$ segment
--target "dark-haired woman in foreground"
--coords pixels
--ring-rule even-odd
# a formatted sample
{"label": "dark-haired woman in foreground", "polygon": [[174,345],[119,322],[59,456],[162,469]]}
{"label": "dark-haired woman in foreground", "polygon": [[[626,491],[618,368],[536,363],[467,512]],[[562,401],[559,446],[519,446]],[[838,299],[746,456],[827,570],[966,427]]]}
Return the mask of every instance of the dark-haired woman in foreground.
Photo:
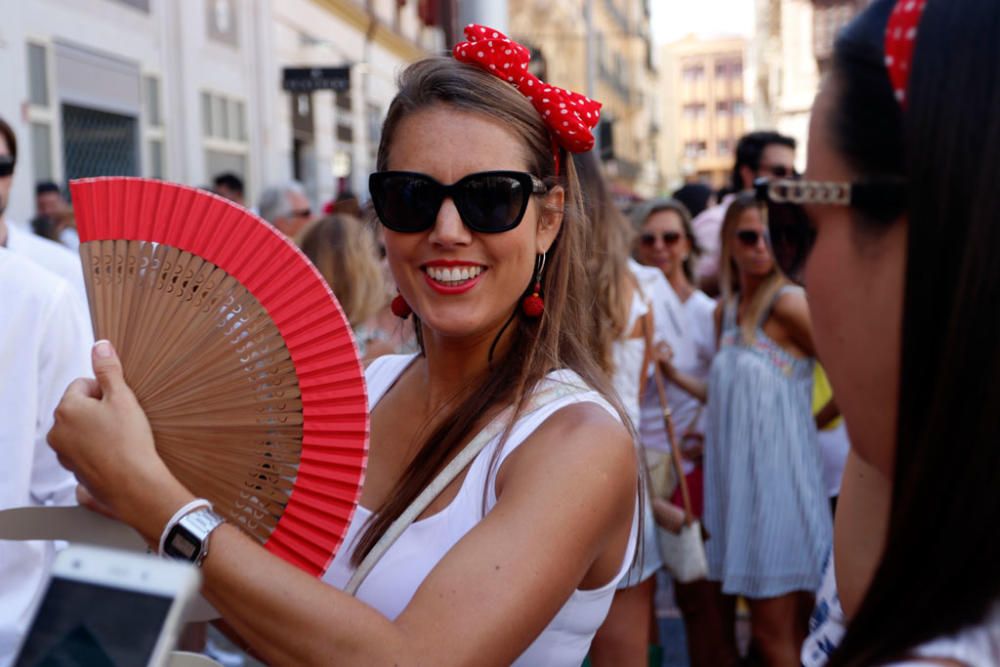
{"label": "dark-haired woman in foreground", "polygon": [[[385,232],[387,258],[400,291],[398,314],[412,308],[422,348],[418,355],[380,357],[366,372],[372,417],[369,459],[361,499],[342,547],[321,583],[268,553],[227,522],[214,530],[203,566],[205,596],[252,649],[272,664],[556,665],[578,667],[608,610],[617,584],[632,562],[637,532],[637,466],[631,438],[605,377],[592,360],[593,321],[584,292],[588,283],[580,261],[585,233],[577,178],[567,150],[585,150],[600,105],[552,87],[542,100],[535,94],[542,83],[527,72],[528,51],[485,27],[469,26],[470,42],[455,48],[456,59],[432,58],[413,64],[404,73],[383,130],[371,193]],[[170,516],[193,499],[157,456],[147,420],[128,387],[109,343],[95,346],[96,382],[80,380],[67,391],[49,440],[97,501],[156,544]],[[339,590],[390,524],[473,437],[496,426],[497,432],[478,456],[398,538],[352,597]],[[552,98],[580,108],[557,126],[543,112]]]}
{"label": "dark-haired woman in foreground", "polygon": [[[778,260],[789,274],[805,278],[817,343],[850,433],[851,445],[836,516],[834,556],[837,592],[849,623],[845,636],[823,625],[802,653],[807,665],[822,664],[823,653],[840,641],[829,662],[830,667],[885,665],[976,667],[1000,664],[1000,513],[1000,321],[996,306],[1000,291],[1000,186],[1000,4],[993,0],[877,0],[844,31],[836,43],[832,73],[816,99],[810,132],[807,182],[760,188],[770,200],[790,200],[798,204],[770,205],[771,233]],[[822,594],[815,621],[822,622],[836,606],[832,588]]]}

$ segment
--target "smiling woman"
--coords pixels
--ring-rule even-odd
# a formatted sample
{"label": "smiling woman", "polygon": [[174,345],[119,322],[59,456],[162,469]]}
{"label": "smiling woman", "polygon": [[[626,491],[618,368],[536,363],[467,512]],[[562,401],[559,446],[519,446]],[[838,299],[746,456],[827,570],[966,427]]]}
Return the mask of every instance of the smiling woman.
{"label": "smiling woman", "polygon": [[[259,548],[228,523],[215,529],[204,565],[206,595],[232,629],[269,662],[287,664],[579,665],[633,556],[637,543],[638,464],[619,404],[591,353],[595,325],[588,310],[581,256],[585,233],[578,181],[567,151],[588,150],[600,106],[578,95],[548,86],[527,72],[527,50],[487,27],[471,26],[455,57],[480,57],[473,65],[439,57],[415,63],[402,74],[399,92],[388,113],[370,189],[385,232],[386,256],[400,292],[398,313],[412,312],[421,349],[417,355],[381,357],[366,372],[371,420],[370,452],[361,498],[343,545],[320,584]],[[104,342],[94,351],[98,384],[79,384],[66,394],[50,441],[100,505],[137,528],[154,545],[169,518],[194,500],[157,457],[147,421],[123,379],[115,352]],[[390,545],[382,539],[415,500],[428,493],[432,499]]]}

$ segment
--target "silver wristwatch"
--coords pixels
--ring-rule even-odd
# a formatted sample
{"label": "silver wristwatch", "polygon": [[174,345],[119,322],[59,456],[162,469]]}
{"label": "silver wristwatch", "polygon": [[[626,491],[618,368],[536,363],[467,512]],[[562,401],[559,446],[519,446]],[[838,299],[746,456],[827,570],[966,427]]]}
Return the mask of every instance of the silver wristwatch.
{"label": "silver wristwatch", "polygon": [[223,518],[210,509],[204,508],[189,513],[182,517],[168,532],[163,549],[164,554],[174,559],[186,561],[199,567],[208,553],[208,543],[211,533],[224,522]]}

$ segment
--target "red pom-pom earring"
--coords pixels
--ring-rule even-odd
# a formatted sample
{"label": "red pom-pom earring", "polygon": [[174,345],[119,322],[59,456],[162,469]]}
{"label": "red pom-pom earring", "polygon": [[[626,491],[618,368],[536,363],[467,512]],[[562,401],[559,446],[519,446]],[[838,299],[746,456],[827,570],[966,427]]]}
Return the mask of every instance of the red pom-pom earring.
{"label": "red pom-pom earring", "polygon": [[390,306],[392,313],[396,316],[402,319],[407,319],[412,312],[412,309],[402,296],[401,294],[397,294],[392,300]]}
{"label": "red pom-pom earring", "polygon": [[540,318],[544,311],[544,302],[540,294],[541,290],[541,277],[545,262],[545,253],[542,253],[536,261],[536,268],[534,286],[531,294],[525,297],[522,301],[521,306],[523,314],[528,317],[534,319]]}

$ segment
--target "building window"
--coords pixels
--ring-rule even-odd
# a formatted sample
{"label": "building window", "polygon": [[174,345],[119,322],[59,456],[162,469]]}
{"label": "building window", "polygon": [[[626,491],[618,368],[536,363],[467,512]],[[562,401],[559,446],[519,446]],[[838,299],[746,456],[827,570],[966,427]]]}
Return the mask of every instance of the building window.
{"label": "building window", "polygon": [[49,107],[47,51],[44,46],[28,43],[29,94],[29,100],[32,105],[43,107]]}
{"label": "building window", "polygon": [[742,76],[742,62],[738,61],[723,61],[716,63],[716,78],[736,79]]}
{"label": "building window", "polygon": [[686,119],[692,120],[704,118],[706,114],[706,105],[703,103],[689,103],[684,105],[683,110],[683,114]]}
{"label": "building window", "polygon": [[152,76],[144,77],[146,116],[148,126],[153,127],[163,127],[160,97],[160,88],[158,79]]}
{"label": "building window", "polygon": [[33,174],[36,182],[54,180],[55,176],[53,167],[51,133],[51,126],[46,123],[32,122],[30,126],[31,132],[31,144],[33,163]]}
{"label": "building window", "polygon": [[238,32],[238,17],[236,3],[232,0],[206,0],[208,36],[211,40],[235,47],[239,47]]}
{"label": "building window", "polygon": [[64,104],[62,108],[63,122],[64,164],[66,180],[98,176],[135,176],[140,174],[138,163],[139,152],[137,119],[132,116],[107,112],[79,106]]}
{"label": "building window", "polygon": [[149,0],[117,0],[118,3],[124,4],[146,13],[149,13]]}
{"label": "building window", "polygon": [[203,132],[205,151],[205,170],[206,178],[210,178],[222,172],[230,171],[240,175],[247,184],[247,193],[252,191],[248,181],[247,169],[249,150],[247,139],[246,107],[244,102],[221,94],[203,91],[201,95]]}
{"label": "building window", "polygon": [[158,139],[153,139],[148,142],[149,158],[149,170],[148,174],[152,178],[161,180],[165,178],[165,165],[163,140]]}
{"label": "building window", "polygon": [[243,101],[233,99],[226,96],[202,91],[201,96],[203,136],[210,138],[236,142],[245,142],[247,138],[246,107]]}
{"label": "building window", "polygon": [[685,142],[684,153],[687,158],[695,158],[704,157],[707,153],[707,142],[703,140],[694,140]]}
{"label": "building window", "polygon": [[353,102],[351,91],[338,91],[335,96],[335,105],[336,109],[335,120],[335,134],[337,141],[343,144],[352,144],[354,140],[353,109]]}
{"label": "building window", "polygon": [[682,76],[685,81],[696,81],[703,80],[705,76],[705,67],[701,64],[691,64],[687,65],[684,65],[682,69]]}

